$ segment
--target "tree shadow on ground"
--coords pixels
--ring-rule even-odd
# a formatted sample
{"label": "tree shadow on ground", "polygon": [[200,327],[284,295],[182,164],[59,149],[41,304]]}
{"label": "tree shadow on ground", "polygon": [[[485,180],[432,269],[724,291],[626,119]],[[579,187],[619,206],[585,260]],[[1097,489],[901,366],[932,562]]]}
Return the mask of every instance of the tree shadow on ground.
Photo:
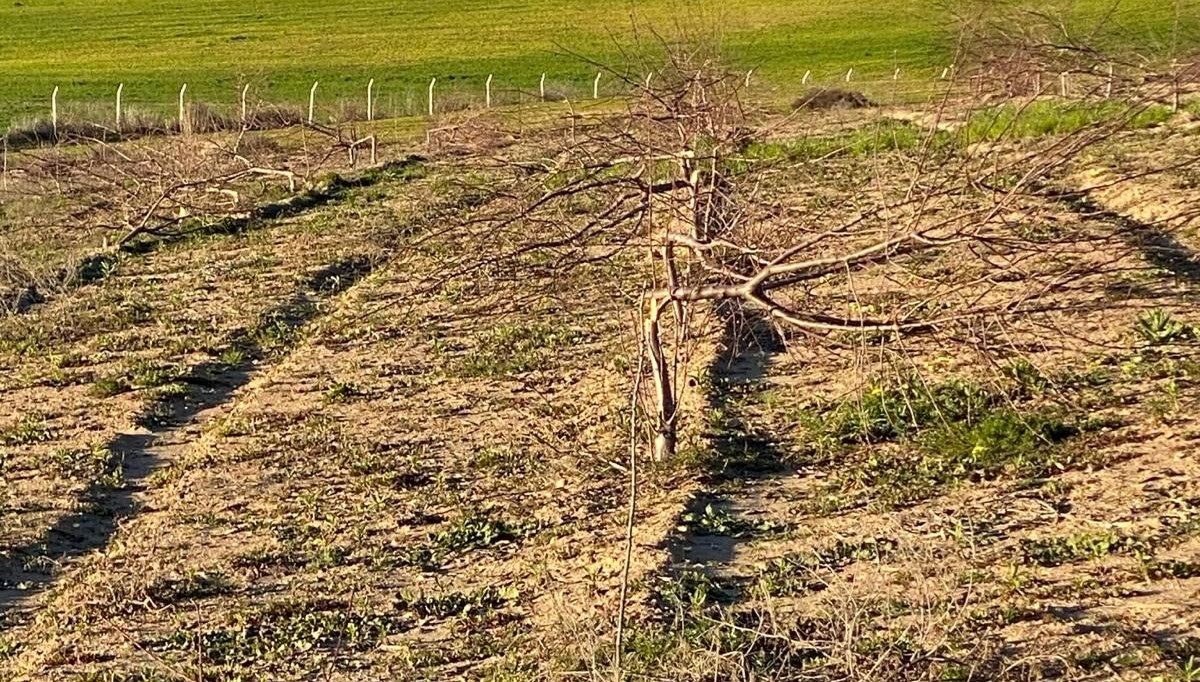
{"label": "tree shadow on ground", "polygon": [[162,453],[186,446],[201,421],[196,417],[227,402],[263,368],[259,363],[281,347],[268,348],[263,339],[279,339],[281,335],[295,342],[292,333],[319,315],[318,301],[343,292],[371,272],[371,262],[362,258],[348,258],[325,267],[312,274],[290,298],[261,315],[257,327],[236,333],[231,344],[243,352],[243,359],[232,366],[215,360],[198,365],[177,381],[187,387],[185,393],[153,404],[141,421],[147,427],[140,432],[121,434],[106,445],[118,474],[92,482],[79,499],[78,511],[67,514],[35,541],[0,554],[0,625],[34,596],[53,585],[64,564],[93,551],[107,547],[121,523],[138,513],[137,494],[146,490],[151,475],[167,465]]}

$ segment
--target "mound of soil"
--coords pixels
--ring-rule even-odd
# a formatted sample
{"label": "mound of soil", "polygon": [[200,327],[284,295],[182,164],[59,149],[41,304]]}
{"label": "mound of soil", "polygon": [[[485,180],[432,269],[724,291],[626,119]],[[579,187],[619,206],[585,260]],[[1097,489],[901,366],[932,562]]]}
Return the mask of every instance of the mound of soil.
{"label": "mound of soil", "polygon": [[793,109],[852,109],[872,107],[876,105],[860,92],[835,88],[817,88],[809,90],[793,102]]}

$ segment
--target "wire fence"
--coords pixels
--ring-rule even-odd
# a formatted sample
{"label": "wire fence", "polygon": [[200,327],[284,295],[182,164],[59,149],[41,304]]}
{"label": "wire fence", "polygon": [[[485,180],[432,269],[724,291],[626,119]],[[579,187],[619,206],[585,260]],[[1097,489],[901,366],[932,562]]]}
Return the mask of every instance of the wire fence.
{"label": "wire fence", "polygon": [[[361,95],[347,98],[345,81],[333,83],[339,95],[327,95],[318,79],[309,86],[306,98],[280,103],[259,99],[252,84],[242,84],[226,99],[197,97],[184,82],[172,99],[140,97],[135,83],[116,83],[108,103],[92,98],[72,100],[70,88],[53,87],[42,102],[21,102],[14,107],[26,114],[5,132],[6,145],[15,147],[56,142],[73,136],[114,138],[159,133],[278,128],[307,123],[329,125],[408,117],[434,118],[446,113],[556,101],[581,102],[626,97],[655,87],[656,72],[636,76],[600,70],[587,79],[554,77],[545,73],[527,83],[507,83],[490,74],[486,79],[432,78],[426,86],[396,85],[370,78],[361,83]],[[843,71],[806,72],[789,83],[760,77],[753,69],[744,72],[745,91],[762,100],[795,105],[815,90],[842,89],[862,93],[869,103],[882,106],[920,103],[952,93],[963,95],[1052,96],[1067,98],[1114,97],[1147,81],[1148,75],[1123,73],[1111,66],[1099,65],[1087,71],[1037,72],[999,74],[983,70],[961,73],[953,64],[938,68],[895,68],[888,74],[863,74],[852,66]],[[1200,66],[1172,64],[1172,71],[1151,77],[1170,82],[1175,108],[1200,78]]]}

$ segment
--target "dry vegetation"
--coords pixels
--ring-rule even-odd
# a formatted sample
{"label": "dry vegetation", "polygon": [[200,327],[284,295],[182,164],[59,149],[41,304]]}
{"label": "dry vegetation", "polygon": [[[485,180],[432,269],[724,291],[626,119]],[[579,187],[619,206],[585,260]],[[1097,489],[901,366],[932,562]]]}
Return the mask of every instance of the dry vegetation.
{"label": "dry vegetation", "polygon": [[[918,109],[879,108],[850,96],[810,93],[792,114],[757,110],[711,54],[679,52],[626,110],[520,120],[513,113],[445,119],[424,143],[381,150],[382,164],[351,168],[352,133],[324,130],[222,133],[25,150],[15,157],[0,206],[0,285],[6,304],[0,333],[0,679],[156,680],[377,679],[915,680],[1200,679],[1200,475],[1194,455],[1200,356],[1195,192],[1200,145],[1191,101],[1151,78],[1129,79],[1112,95],[1098,74],[1072,99],[1022,97],[1011,86],[965,75],[943,100]],[[998,63],[1025,65],[1045,48],[1024,36],[1021,52],[988,47]],[[1097,55],[1077,50],[1074,70],[1091,73]]]}

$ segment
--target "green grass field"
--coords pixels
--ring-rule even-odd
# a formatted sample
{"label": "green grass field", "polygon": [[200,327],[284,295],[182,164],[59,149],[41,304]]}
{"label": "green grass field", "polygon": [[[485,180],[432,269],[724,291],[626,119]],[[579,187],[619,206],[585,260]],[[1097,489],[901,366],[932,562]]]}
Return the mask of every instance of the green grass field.
{"label": "green grass field", "polygon": [[[252,83],[255,98],[302,105],[313,80],[320,80],[319,100],[327,107],[340,100],[362,101],[367,79],[376,78],[380,110],[402,113],[420,110],[429,78],[436,76],[444,92],[481,98],[484,78],[495,73],[497,91],[536,93],[540,74],[547,73],[548,90],[572,96],[587,96],[595,70],[579,56],[621,66],[637,48],[655,45],[654,31],[673,36],[681,32],[719,32],[725,50],[747,68],[756,68],[761,82],[791,93],[806,70],[827,81],[851,67],[864,79],[890,74],[894,64],[930,74],[946,62],[954,46],[954,19],[938,0],[738,0],[728,3],[645,0],[635,3],[600,0],[531,0],[521,3],[498,3],[487,0],[351,0],[343,3],[318,0],[8,0],[0,8],[0,125],[48,113],[50,91],[60,86],[60,111],[80,113],[85,106],[108,106],[118,82],[125,82],[125,100],[132,106],[168,109],[185,81],[194,100],[233,105],[241,83]],[[1183,18],[1184,35],[1194,36],[1200,21],[1198,0],[1122,0],[1110,22],[1110,30],[1123,34],[1142,51],[1154,52],[1172,43],[1176,15]],[[1054,0],[1078,22],[1091,21],[1112,5],[1112,0]],[[618,85],[610,78],[605,84],[612,93]]]}

